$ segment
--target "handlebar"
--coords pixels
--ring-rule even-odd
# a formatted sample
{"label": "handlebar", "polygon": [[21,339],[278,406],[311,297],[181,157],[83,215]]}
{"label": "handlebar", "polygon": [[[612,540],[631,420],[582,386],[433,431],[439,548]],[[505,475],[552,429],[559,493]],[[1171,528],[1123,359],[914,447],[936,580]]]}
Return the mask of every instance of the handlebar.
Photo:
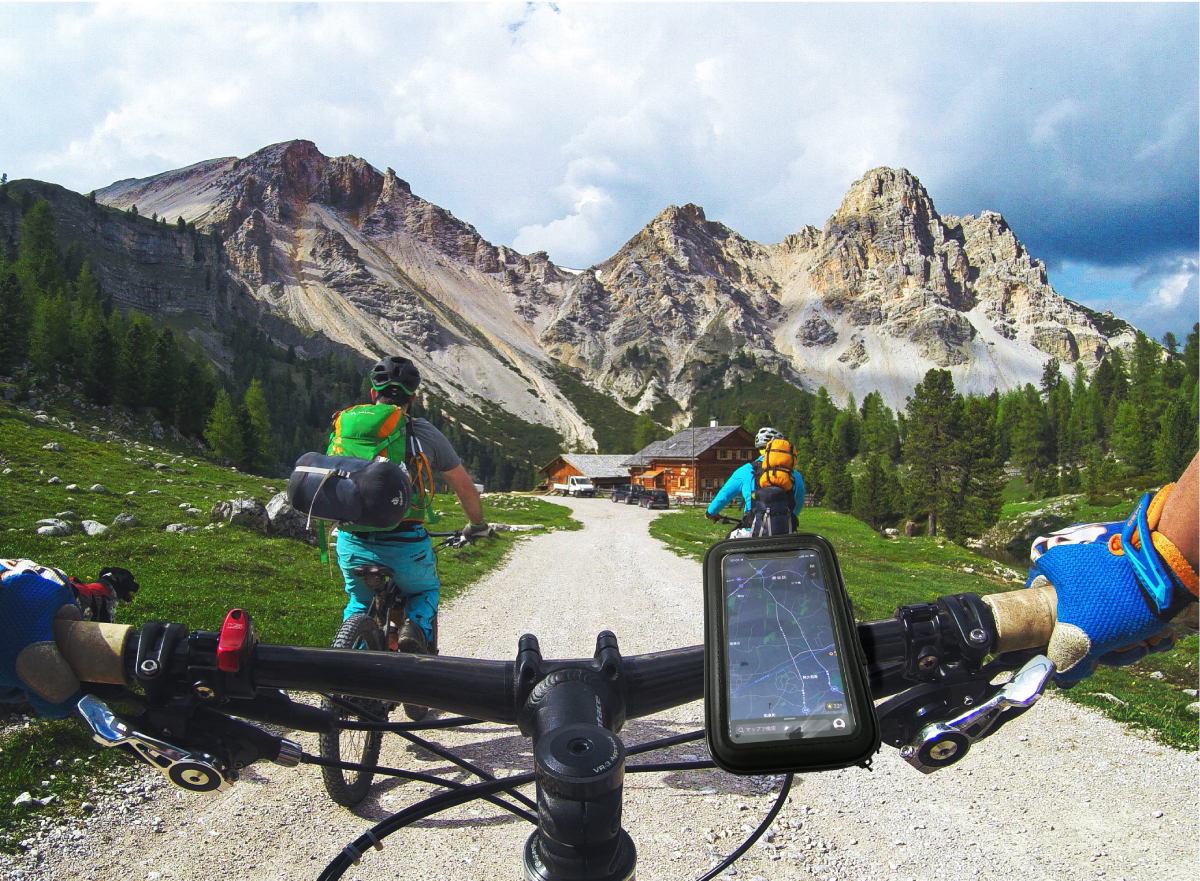
{"label": "handlebar", "polygon": [[[521,659],[515,662],[369,652],[264,644],[255,645],[247,667],[253,670],[255,687],[336,692],[362,697],[415,703],[509,725],[517,720],[517,681]],[[702,698],[703,689],[703,645],[620,658],[622,687],[628,705],[627,718],[638,718]],[[134,681],[138,633],[128,625],[58,620],[54,622],[56,642],[78,678],[85,683],[128,684]],[[981,601],[991,610],[992,632],[987,637],[991,654],[1018,652],[1047,645],[1055,624],[1056,594],[1052,585],[984,596]],[[877,674],[910,660],[913,624],[898,613],[896,618],[857,624],[868,670]],[[597,665],[597,659],[541,662],[541,673]],[[895,693],[890,681],[874,675],[871,688],[876,699]]]}

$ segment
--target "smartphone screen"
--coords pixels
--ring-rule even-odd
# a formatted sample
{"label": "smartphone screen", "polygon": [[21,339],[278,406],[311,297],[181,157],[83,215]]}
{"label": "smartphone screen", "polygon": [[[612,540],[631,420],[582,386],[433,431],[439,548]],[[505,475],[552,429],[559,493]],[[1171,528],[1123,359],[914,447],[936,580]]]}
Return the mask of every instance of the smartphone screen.
{"label": "smartphone screen", "polygon": [[750,744],[769,741],[844,737],[855,733],[855,716],[845,695],[822,561],[816,551],[803,550],[787,556],[732,554],[723,559],[727,643],[728,729],[732,743]]}

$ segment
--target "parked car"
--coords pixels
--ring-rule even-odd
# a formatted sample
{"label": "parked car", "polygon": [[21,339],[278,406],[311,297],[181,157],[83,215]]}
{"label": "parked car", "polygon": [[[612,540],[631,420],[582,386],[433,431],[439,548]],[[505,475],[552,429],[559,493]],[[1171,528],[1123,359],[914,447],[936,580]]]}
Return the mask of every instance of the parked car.
{"label": "parked car", "polygon": [[622,503],[626,502],[629,496],[637,487],[631,484],[621,484],[613,487],[610,500],[614,503]]}
{"label": "parked car", "polygon": [[631,490],[624,500],[624,504],[633,505],[639,504],[640,500],[650,491],[645,488],[634,484]]}
{"label": "parked car", "polygon": [[650,509],[666,509],[670,508],[668,495],[665,489],[650,489],[648,490],[643,490],[643,494],[639,501],[640,506]]}
{"label": "parked car", "polygon": [[553,489],[559,495],[579,497],[592,497],[595,493],[595,489],[589,478],[582,476],[568,476],[566,484],[554,484]]}

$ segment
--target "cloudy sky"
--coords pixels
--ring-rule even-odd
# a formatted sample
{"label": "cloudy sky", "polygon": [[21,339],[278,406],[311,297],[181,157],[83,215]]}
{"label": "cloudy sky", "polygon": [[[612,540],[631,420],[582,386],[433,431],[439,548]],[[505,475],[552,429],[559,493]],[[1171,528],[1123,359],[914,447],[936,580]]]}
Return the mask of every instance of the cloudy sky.
{"label": "cloudy sky", "polygon": [[353,154],[397,171],[419,195],[473,223],[486,238],[578,268],[603,260],[666,205],[696,202],[713,218],[760,242],[775,242],[806,224],[821,226],[854,180],[875,165],[906,166],[922,180],[942,213],[1002,212],[1063,294],[1125,317],[1157,336],[1170,329],[1182,336],[1197,319],[1200,15],[1197,4],[1000,5],[716,4],[112,5],[0,4],[0,172],[52,181],[83,192],[122,178],[138,177],[295,138],[311,139],[328,155]]}

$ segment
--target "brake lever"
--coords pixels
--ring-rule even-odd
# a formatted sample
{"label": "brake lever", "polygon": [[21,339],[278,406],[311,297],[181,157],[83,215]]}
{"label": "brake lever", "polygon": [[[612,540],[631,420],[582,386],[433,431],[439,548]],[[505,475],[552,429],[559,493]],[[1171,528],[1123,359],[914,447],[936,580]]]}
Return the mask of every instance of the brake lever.
{"label": "brake lever", "polygon": [[165,776],[173,785],[190,792],[203,793],[224,792],[238,779],[237,771],[209,754],[175,746],[160,739],[136,731],[100,700],[92,695],[86,695],[77,703],[77,709],[96,742],[105,747],[126,747],[145,763]]}
{"label": "brake lever", "polygon": [[1037,655],[1026,663],[1017,673],[988,700],[945,722],[936,722],[922,728],[911,742],[900,750],[900,754],[910,765],[927,774],[962,760],[974,743],[988,736],[1032,706],[1039,699],[1055,670],[1054,664],[1042,655]]}

